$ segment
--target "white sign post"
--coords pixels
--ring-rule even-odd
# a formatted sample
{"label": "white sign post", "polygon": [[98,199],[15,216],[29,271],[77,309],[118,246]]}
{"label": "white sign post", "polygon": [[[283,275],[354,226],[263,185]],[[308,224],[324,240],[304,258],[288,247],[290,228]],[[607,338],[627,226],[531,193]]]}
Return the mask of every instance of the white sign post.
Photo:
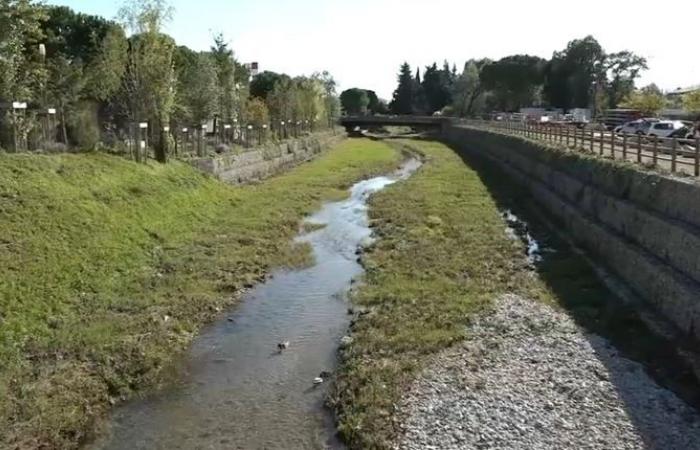
{"label": "white sign post", "polygon": [[23,143],[23,139],[19,138],[18,121],[18,112],[20,112],[22,117],[24,118],[28,103],[24,102],[12,101],[13,123],[13,138],[14,150],[15,152],[20,150],[24,147],[22,143]]}

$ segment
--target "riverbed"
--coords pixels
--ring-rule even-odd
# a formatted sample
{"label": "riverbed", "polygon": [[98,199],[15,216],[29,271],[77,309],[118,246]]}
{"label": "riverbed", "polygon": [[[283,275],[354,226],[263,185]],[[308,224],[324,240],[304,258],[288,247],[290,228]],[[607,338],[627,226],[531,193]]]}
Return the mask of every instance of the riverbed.
{"label": "riverbed", "polygon": [[[239,306],[226,317],[208,327],[194,343],[182,364],[182,380],[170,388],[147,398],[129,403],[114,412],[106,438],[94,447],[100,449],[245,449],[343,448],[335,436],[332,419],[323,406],[326,388],[330,380],[326,373],[332,373],[336,365],[336,351],[350,321],[346,296],[353,280],[362,274],[363,269],[357,261],[356,249],[372,237],[367,215],[367,201],[372,194],[411,175],[421,164],[412,158],[393,174],[362,181],[351,187],[349,199],[328,204],[306,221],[321,227],[315,231],[300,235],[297,240],[311,245],[315,263],[304,269],[275,271],[269,280],[248,292]],[[277,344],[289,342],[288,348],[280,351]],[[323,384],[314,384],[315,379],[323,374]]]}

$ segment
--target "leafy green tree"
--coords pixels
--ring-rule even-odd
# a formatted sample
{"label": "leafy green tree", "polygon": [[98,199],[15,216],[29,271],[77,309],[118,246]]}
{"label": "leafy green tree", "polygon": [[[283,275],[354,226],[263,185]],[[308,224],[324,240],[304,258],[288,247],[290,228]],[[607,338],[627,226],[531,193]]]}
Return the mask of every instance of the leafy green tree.
{"label": "leafy green tree", "polygon": [[236,60],[234,60],[235,66],[235,88],[234,115],[233,120],[237,120],[241,123],[244,121],[246,105],[246,101],[250,96],[250,71],[248,67]]}
{"label": "leafy green tree", "polygon": [[174,55],[175,69],[177,80],[176,98],[174,111],[174,117],[180,124],[200,125],[212,118],[218,111],[219,104],[218,77],[215,57],[210,53],[203,52],[197,53],[185,47],[178,47]]}
{"label": "leafy green tree", "polygon": [[690,113],[695,114],[696,118],[700,119],[700,89],[691,92],[686,94],[682,97],[683,109]]}
{"label": "leafy green tree", "polygon": [[367,114],[370,103],[370,98],[366,90],[357,88],[352,88],[342,92],[340,96],[341,105],[347,115],[363,115]]}
{"label": "leafy green tree", "polygon": [[496,109],[503,111],[518,111],[521,107],[534,105],[539,102],[537,95],[544,80],[543,71],[546,63],[542,58],[526,55],[512,55],[486,65],[480,70],[480,82],[483,88],[491,92]]}
{"label": "leafy green tree", "polygon": [[409,64],[406,62],[402,64],[398,78],[398,85],[393,94],[393,98],[390,107],[391,111],[395,114],[412,114],[414,111],[414,104],[416,91],[415,82],[411,68]]}
{"label": "leafy green tree", "polygon": [[[45,19],[45,11],[35,2],[31,0],[0,0],[0,106],[6,106],[15,101],[21,101],[30,102],[38,100],[39,91],[46,83],[47,73],[40,59],[39,50],[39,45],[42,41],[41,21]],[[17,118],[5,108],[0,108],[0,146],[5,145],[9,147],[14,139],[12,129],[16,129],[23,140],[31,130],[31,121]]]}
{"label": "leafy green tree", "polygon": [[320,73],[314,74],[314,78],[318,79],[322,83],[324,90],[324,112],[325,118],[328,128],[331,128],[340,114],[341,107],[339,98],[336,94],[336,90],[337,84],[335,80],[327,70]]}
{"label": "leafy green tree", "polygon": [[165,23],[171,19],[172,9],[166,0],[130,0],[120,11],[120,16],[125,26],[133,33],[129,40],[129,48],[126,72],[123,85],[127,110],[132,122],[149,121],[150,131],[155,150],[156,159],[161,162],[167,162],[167,148],[168,140],[164,128],[168,124],[175,105],[175,82],[173,58],[176,45],[173,39],[161,32]]}
{"label": "leafy green tree", "polygon": [[[106,102],[119,90],[126,68],[127,42],[123,29],[119,26],[100,17],[77,13],[66,7],[47,7],[47,19],[42,22],[42,27],[45,37],[47,59],[45,67],[48,71],[48,85],[40,87],[41,107],[53,106],[58,109],[62,140],[67,143],[69,134],[73,137],[72,142],[83,148],[94,147],[99,137],[99,123],[96,111],[98,102]],[[80,116],[73,119],[71,115]]]}
{"label": "leafy green tree", "polygon": [[279,79],[267,97],[267,102],[270,112],[271,117],[277,122],[285,121],[285,122],[298,120],[300,114],[299,101],[299,94],[297,85],[290,77],[284,76]]}
{"label": "leafy green tree", "polygon": [[662,109],[665,107],[666,103],[665,97],[657,86],[652,84],[629,94],[621,103],[623,107],[641,111],[644,115],[654,116]]}
{"label": "leafy green tree", "polygon": [[569,42],[566,49],[560,52],[555,52],[545,69],[543,93],[551,106],[567,109],[579,107],[586,108],[592,103],[593,86],[595,82],[604,77],[605,66],[604,68],[605,53],[599,43],[591,36]]}
{"label": "leafy green tree", "polygon": [[122,28],[114,24],[110,24],[107,29],[94,57],[88,62],[85,69],[86,83],[85,95],[90,98],[102,101],[110,100],[119,90],[126,70],[128,42]]}
{"label": "leafy green tree", "polygon": [[[67,144],[69,139],[68,130],[68,126],[69,120],[72,124],[77,125],[76,121],[70,121],[70,116],[75,113],[82,94],[85,88],[86,82],[82,65],[71,60],[65,55],[60,54],[55,57],[50,59],[47,65],[51,74],[48,80],[47,90],[49,93],[50,103],[54,105],[59,113],[59,117],[61,133],[61,141]],[[85,142],[75,142],[79,145],[89,147],[91,143]]]}
{"label": "leafy green tree", "polygon": [[236,64],[233,52],[221,33],[214,37],[214,44],[210,50],[213,59],[216,67],[218,100],[219,112],[223,121],[230,124],[236,116],[236,103],[238,100],[236,96]]}
{"label": "leafy green tree", "polygon": [[609,108],[614,108],[634,91],[635,81],[639,76],[642,71],[648,68],[646,59],[628,51],[623,51],[607,55],[604,61],[604,68],[610,80],[607,82],[606,95]]}
{"label": "leafy green tree", "polygon": [[457,116],[462,117],[470,116],[481,110],[483,106],[484,88],[481,82],[481,78],[480,74],[481,68],[490,63],[490,60],[468,60],[465,64],[462,74],[457,77],[453,89],[453,101],[452,105]]}
{"label": "leafy green tree", "polygon": [[248,99],[246,107],[247,115],[247,123],[254,126],[256,129],[260,129],[264,125],[269,124],[269,112],[265,101],[258,97],[252,97]]}
{"label": "leafy green tree", "polygon": [[371,90],[364,90],[367,96],[369,101],[367,108],[370,113],[375,114],[379,113],[380,105],[380,101],[375,91]]}
{"label": "leafy green tree", "polygon": [[270,92],[272,92],[276,85],[281,82],[290,80],[289,76],[285,74],[281,74],[270,71],[264,71],[254,77],[250,84],[250,95],[253,97],[257,97],[265,100]]}
{"label": "leafy green tree", "polygon": [[321,119],[325,109],[324,97],[325,93],[325,88],[322,81],[316,77],[297,77],[295,81],[298,87],[299,93],[299,114],[298,119],[307,122],[312,125]]}

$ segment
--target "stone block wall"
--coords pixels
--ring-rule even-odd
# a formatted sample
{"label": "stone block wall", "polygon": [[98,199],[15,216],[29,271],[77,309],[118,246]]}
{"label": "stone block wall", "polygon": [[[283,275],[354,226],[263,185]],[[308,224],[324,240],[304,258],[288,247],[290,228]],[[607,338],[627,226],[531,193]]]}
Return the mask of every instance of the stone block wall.
{"label": "stone block wall", "polygon": [[523,138],[454,125],[444,129],[443,137],[456,149],[488,158],[497,164],[517,182],[528,188],[535,200],[564,225],[572,239],[603,262],[658,311],[689,335],[700,339],[700,185],[696,180],[673,178],[657,173],[644,171],[639,167],[567,151]]}
{"label": "stone block wall", "polygon": [[196,168],[213,175],[225,182],[235,184],[242,184],[263,179],[315,158],[325,150],[335,145],[347,136],[343,131],[315,133],[306,137],[267,144],[244,151],[238,154],[231,154],[212,157],[195,158],[188,161]]}

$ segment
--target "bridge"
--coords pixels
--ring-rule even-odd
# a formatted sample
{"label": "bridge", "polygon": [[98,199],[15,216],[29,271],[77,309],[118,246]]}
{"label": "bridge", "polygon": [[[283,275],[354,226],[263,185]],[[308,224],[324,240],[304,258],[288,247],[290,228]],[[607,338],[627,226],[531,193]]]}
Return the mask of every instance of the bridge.
{"label": "bridge", "polygon": [[345,127],[349,132],[358,127],[363,128],[385,126],[406,126],[414,128],[433,128],[440,129],[451,122],[450,118],[435,116],[424,116],[394,115],[390,116],[386,115],[370,115],[366,116],[345,116],[340,118],[340,124]]}

